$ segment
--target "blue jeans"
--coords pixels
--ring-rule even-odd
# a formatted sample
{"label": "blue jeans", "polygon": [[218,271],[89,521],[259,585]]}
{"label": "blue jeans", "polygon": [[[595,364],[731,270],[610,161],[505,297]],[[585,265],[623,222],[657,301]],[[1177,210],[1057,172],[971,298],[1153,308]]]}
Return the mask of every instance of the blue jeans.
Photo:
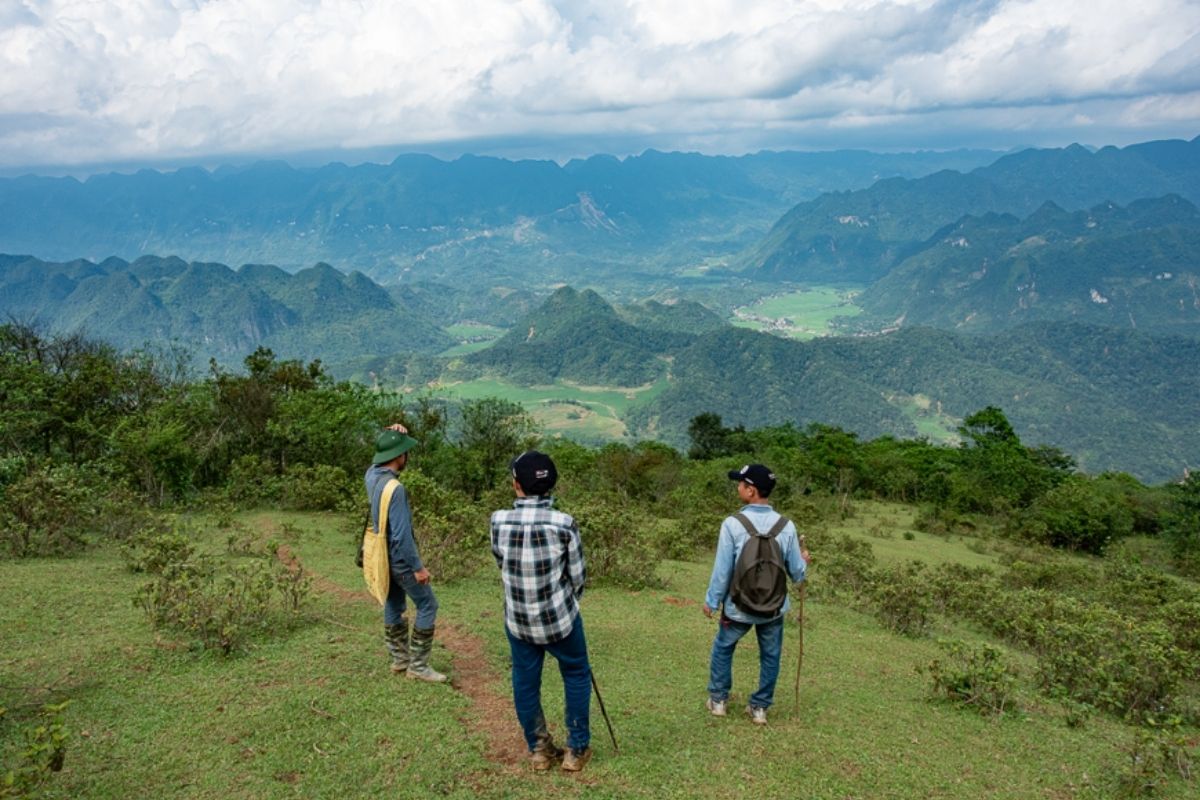
{"label": "blue jeans", "polygon": [[770,622],[756,624],[737,622],[722,615],[718,631],[713,643],[710,666],[709,696],[715,701],[727,701],[732,684],[732,658],[738,642],[753,626],[755,630],[760,652],[759,688],[749,697],[749,705],[758,708],[767,708],[771,706],[780,667],[784,622],[783,616]]}
{"label": "blue jeans", "polygon": [[505,628],[511,650],[513,695],[516,713],[531,753],[537,742],[538,730],[545,724],[540,695],[544,655],[548,652],[557,660],[564,687],[565,721],[568,732],[567,746],[577,751],[583,750],[590,742],[589,720],[591,688],[591,673],[581,615],[577,615],[572,630],[565,639],[549,644],[535,644],[516,638]]}
{"label": "blue jeans", "polygon": [[412,571],[408,570],[400,571],[393,570],[390,575],[389,592],[384,607],[384,622],[387,626],[400,624],[407,607],[406,599],[411,598],[416,608],[416,618],[413,626],[418,629],[427,630],[434,627],[438,603],[430,585],[418,583]]}

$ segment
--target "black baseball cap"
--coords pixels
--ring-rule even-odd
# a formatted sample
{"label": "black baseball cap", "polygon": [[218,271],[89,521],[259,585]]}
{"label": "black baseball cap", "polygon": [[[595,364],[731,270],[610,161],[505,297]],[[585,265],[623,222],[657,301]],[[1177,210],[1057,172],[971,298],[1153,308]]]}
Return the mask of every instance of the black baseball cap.
{"label": "black baseball cap", "polygon": [[554,487],[557,481],[557,471],[554,463],[550,456],[535,450],[530,450],[519,455],[511,461],[510,466],[513,477],[527,495],[535,495],[540,496],[548,494]]}
{"label": "black baseball cap", "polygon": [[744,481],[759,490],[760,496],[767,497],[776,485],[776,476],[769,468],[761,464],[748,464],[737,470],[728,471],[728,477],[733,480]]}

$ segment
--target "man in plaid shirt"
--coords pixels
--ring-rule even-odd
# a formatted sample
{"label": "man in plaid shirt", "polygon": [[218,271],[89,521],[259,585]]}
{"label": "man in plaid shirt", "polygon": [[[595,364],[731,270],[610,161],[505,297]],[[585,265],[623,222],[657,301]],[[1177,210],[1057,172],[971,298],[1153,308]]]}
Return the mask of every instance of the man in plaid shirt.
{"label": "man in plaid shirt", "polygon": [[[529,450],[512,461],[513,490],[517,496],[512,509],[493,512],[491,519],[491,546],[503,579],[505,595],[505,626],[512,656],[514,705],[529,748],[534,769],[545,770],[561,759],[563,771],[579,772],[591,757],[589,724],[591,673],[578,601],[583,592],[586,574],[578,527],[570,515],[554,510],[551,493],[558,476],[550,456]],[[547,727],[540,700],[542,669],[547,651],[557,660],[564,687],[568,752],[555,746]]]}

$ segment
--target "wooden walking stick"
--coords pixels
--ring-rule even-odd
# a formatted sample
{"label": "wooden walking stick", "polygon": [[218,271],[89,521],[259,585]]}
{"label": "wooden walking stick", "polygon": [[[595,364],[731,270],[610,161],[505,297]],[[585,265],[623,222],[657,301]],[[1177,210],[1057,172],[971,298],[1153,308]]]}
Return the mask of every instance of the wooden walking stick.
{"label": "wooden walking stick", "polygon": [[[800,678],[804,652],[804,633],[803,629],[804,615],[804,606],[807,584],[807,573],[804,582],[800,584],[798,599],[798,611],[797,615],[798,633],[798,660],[794,688],[794,695],[793,716],[797,715],[799,710],[799,700]],[[799,538],[800,548],[803,553],[805,542],[805,538],[802,534]]]}

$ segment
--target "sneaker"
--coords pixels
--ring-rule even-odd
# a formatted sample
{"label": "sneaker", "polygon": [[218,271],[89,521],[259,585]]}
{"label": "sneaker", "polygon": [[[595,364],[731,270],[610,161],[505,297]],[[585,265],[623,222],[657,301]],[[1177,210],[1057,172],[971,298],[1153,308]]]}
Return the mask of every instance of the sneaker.
{"label": "sneaker", "polygon": [[549,769],[555,764],[561,761],[564,755],[564,749],[555,746],[551,741],[544,744],[539,742],[538,748],[533,751],[530,756],[530,761],[532,768],[536,771],[544,771]]}
{"label": "sneaker", "polygon": [[590,747],[586,747],[582,750],[578,751],[573,748],[568,748],[563,759],[561,767],[563,771],[572,772],[580,772],[590,759],[593,751]]}
{"label": "sneaker", "polygon": [[717,701],[710,698],[706,700],[706,707],[713,716],[722,717],[727,716],[727,706],[725,700]]}
{"label": "sneaker", "polygon": [[767,721],[766,708],[756,707],[747,705],[746,710],[750,717],[752,723],[759,725],[766,725]]}

